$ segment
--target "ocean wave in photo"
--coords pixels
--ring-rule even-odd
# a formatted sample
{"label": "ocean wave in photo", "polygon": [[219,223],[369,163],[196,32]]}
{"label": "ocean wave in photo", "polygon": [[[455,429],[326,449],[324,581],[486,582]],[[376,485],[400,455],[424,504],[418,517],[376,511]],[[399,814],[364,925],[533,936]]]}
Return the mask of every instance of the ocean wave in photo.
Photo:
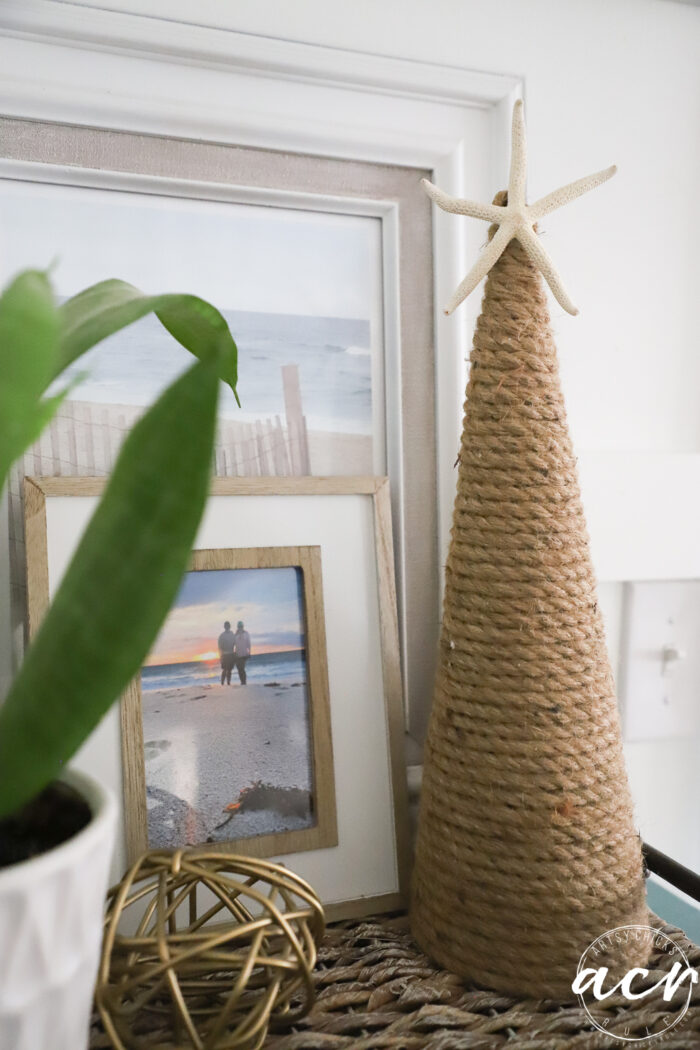
{"label": "ocean wave in photo", "polygon": [[[216,684],[220,681],[221,668],[219,659],[203,661],[191,661],[172,664],[145,666],[141,672],[141,686],[143,691],[178,688]],[[246,675],[251,684],[263,684],[275,682],[286,685],[306,682],[306,663],[304,650],[296,650],[289,652],[254,654],[248,659],[246,666]],[[234,669],[233,680],[237,677]]]}
{"label": "ocean wave in photo", "polygon": [[[304,412],[309,430],[324,430],[339,434],[372,434],[372,355],[369,320],[243,312],[223,310],[239,349],[239,390],[243,407],[238,410],[231,390],[222,390],[220,416],[248,421],[285,416],[282,366],[292,364],[298,366]],[[177,344],[154,316],[149,315],[119,332],[85,355],[62,375],[62,383],[83,373],[86,377],[68,394],[71,400],[101,403],[145,406],[153,402],[161,391],[191,364],[191,355]]]}

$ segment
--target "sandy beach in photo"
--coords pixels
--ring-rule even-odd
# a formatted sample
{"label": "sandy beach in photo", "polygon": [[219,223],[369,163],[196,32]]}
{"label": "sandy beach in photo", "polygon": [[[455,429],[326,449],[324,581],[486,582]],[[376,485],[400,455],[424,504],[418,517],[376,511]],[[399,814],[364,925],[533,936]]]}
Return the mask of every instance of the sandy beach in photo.
{"label": "sandy beach in photo", "polygon": [[357,434],[346,434],[334,432],[309,430],[308,439],[311,473],[315,475],[348,474],[364,475],[374,473],[373,460],[373,441],[371,435]]}
{"label": "sandy beach in photo", "polygon": [[[144,691],[142,695],[143,721],[150,847],[170,847],[220,841],[311,826],[313,819],[304,804],[305,792],[312,792],[306,684],[302,682],[285,684],[272,681],[264,684],[230,685],[209,684]],[[256,780],[296,792],[281,793],[269,808],[249,808],[244,801],[239,812],[226,811]]]}

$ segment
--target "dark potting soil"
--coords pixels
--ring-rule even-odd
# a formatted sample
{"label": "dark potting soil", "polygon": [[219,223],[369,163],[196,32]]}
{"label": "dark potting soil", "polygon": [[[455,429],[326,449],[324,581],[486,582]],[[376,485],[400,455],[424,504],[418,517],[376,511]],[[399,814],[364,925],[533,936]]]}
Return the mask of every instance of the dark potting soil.
{"label": "dark potting soil", "polygon": [[17,812],[0,820],[0,868],[35,857],[63,843],[76,834],[89,823],[92,814],[88,805],[77,791],[65,783],[55,781]]}

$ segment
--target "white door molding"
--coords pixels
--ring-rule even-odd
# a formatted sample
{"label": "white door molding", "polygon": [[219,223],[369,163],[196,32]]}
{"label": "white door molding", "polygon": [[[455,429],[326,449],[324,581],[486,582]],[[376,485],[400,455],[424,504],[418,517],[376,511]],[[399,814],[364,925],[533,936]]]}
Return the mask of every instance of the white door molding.
{"label": "white door molding", "polygon": [[154,16],[152,7],[144,0],[140,14],[61,0],[4,0],[0,22],[6,35],[121,54],[139,55],[213,68],[234,69],[268,77],[350,87],[360,90],[460,104],[497,104],[518,81],[512,77],[378,55],[237,32],[224,24],[203,26],[172,17],[169,4],[167,17]]}

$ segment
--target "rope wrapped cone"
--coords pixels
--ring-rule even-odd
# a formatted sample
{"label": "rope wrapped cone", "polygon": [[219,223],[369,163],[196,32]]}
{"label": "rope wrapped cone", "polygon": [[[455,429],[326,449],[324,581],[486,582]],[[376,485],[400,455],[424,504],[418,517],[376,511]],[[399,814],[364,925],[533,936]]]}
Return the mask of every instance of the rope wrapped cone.
{"label": "rope wrapped cone", "polygon": [[[641,852],[625,770],[615,694],[607,653],[543,283],[518,242],[512,241],[488,276],[472,352],[445,595],[438,671],[426,749],[412,898],[412,931],[425,952],[454,973],[506,993],[569,998],[580,955],[594,939],[617,926],[648,923]],[[595,964],[610,966],[611,976],[647,962],[648,940],[625,939]]]}

